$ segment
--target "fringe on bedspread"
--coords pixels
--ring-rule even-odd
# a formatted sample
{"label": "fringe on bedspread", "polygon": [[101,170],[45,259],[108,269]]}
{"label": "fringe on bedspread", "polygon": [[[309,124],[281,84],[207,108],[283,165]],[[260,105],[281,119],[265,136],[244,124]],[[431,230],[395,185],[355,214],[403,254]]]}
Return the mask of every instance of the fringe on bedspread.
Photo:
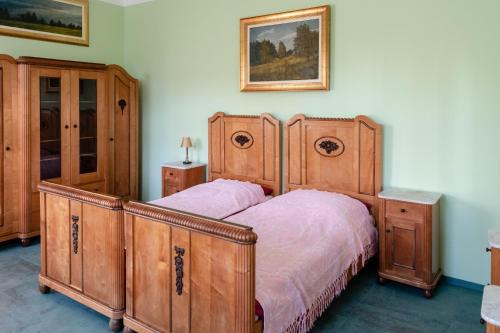
{"label": "fringe on bedspread", "polygon": [[354,277],[364,266],[367,260],[371,258],[375,254],[377,247],[377,243],[374,244],[371,244],[366,247],[361,255],[361,267],[358,268],[359,256],[352,262],[348,269],[347,269],[331,284],[327,287],[306,312],[297,317],[293,324],[291,324],[283,333],[306,333],[313,327],[314,323],[323,313],[334,299],[346,288],[348,281],[349,269]]}

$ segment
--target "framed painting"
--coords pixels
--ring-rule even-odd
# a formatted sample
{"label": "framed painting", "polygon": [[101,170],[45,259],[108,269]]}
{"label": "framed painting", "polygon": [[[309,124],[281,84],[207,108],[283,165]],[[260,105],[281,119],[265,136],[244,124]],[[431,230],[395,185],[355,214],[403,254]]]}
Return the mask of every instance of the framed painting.
{"label": "framed painting", "polygon": [[89,44],[89,35],[88,22],[89,18],[88,9],[88,0],[0,0],[0,34],[65,43],[88,46]]}
{"label": "framed painting", "polygon": [[325,6],[262,16],[240,19],[240,85],[241,91],[290,91],[329,90],[330,36],[330,6]]}

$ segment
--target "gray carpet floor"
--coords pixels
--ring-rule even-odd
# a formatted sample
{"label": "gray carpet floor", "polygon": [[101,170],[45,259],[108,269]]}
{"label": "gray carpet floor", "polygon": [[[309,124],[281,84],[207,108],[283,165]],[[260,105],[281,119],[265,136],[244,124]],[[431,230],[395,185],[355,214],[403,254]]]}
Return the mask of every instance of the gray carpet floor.
{"label": "gray carpet floor", "polygon": [[[439,285],[433,298],[429,300],[425,299],[419,290],[395,283],[379,285],[376,280],[376,267],[373,262],[365,268],[349,285],[346,291],[331,305],[317,322],[312,332],[348,332],[379,333],[386,332],[409,333],[462,332],[466,333],[485,332],[485,326],[479,324],[481,300],[481,292],[445,284]],[[58,333],[109,332],[107,328],[108,319],[56,292],[45,295],[38,293],[37,275],[39,270],[39,246],[38,242],[27,248],[20,247],[17,242],[10,242],[0,245],[0,332],[44,332]]]}

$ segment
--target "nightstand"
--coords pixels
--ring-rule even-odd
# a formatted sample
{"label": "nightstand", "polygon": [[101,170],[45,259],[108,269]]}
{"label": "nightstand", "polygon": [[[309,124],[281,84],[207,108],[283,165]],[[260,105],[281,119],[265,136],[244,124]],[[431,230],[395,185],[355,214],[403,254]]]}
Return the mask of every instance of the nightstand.
{"label": "nightstand", "polygon": [[378,195],[381,204],[379,220],[379,282],[384,283],[386,279],[410,285],[422,289],[426,297],[430,298],[441,276],[441,272],[439,260],[439,207],[441,194],[429,192],[400,189],[386,189]]}
{"label": "nightstand", "polygon": [[181,191],[193,186],[200,184],[205,182],[205,175],[206,165],[201,163],[182,164],[184,162],[173,162],[162,165],[162,197],[165,197]]}
{"label": "nightstand", "polygon": [[488,285],[484,287],[482,302],[481,311],[481,319],[487,323],[486,333],[500,333],[500,286],[492,285]]}
{"label": "nightstand", "polygon": [[496,229],[488,230],[488,236],[489,248],[485,248],[487,252],[491,252],[491,284],[496,285],[500,285],[500,230]]}

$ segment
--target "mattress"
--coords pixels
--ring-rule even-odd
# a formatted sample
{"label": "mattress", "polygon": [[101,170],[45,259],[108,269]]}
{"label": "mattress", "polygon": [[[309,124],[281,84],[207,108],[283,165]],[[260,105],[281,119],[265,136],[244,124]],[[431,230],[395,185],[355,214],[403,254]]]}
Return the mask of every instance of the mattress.
{"label": "mattress", "polygon": [[312,190],[296,190],[272,199],[226,219],[231,222],[252,226],[259,237],[256,246],[256,313],[264,318],[264,333],[289,332],[307,332],[316,320],[338,294],[346,287],[348,276],[356,274],[360,268],[358,262],[361,257],[361,265],[377,251],[377,233],[373,218],[364,204],[357,200],[341,194]]}

